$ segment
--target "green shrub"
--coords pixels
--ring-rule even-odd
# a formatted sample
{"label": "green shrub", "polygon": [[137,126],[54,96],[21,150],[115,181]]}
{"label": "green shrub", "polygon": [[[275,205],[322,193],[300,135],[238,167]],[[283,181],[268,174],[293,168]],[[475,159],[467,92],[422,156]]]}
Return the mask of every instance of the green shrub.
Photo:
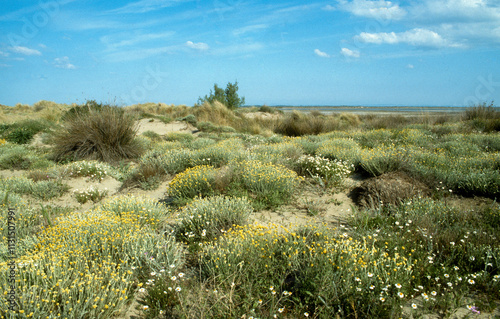
{"label": "green shrub", "polygon": [[160,141],[162,140],[161,136],[157,133],[153,131],[148,130],[148,131],[143,132],[142,135],[152,140],[153,141]]}
{"label": "green shrub", "polygon": [[178,118],[177,121],[184,121],[190,124],[195,125],[196,125],[197,121],[196,116],[192,114],[190,114],[186,116],[181,118]]}
{"label": "green shrub", "polygon": [[238,164],[238,169],[241,173],[237,175],[243,187],[253,195],[257,204],[266,207],[275,207],[288,202],[294,193],[297,186],[301,179],[295,172],[281,166],[274,165],[270,163],[263,163],[256,160],[244,161]]}
{"label": "green shrub", "polygon": [[412,293],[414,287],[410,284],[412,272],[412,260],[401,258],[400,254],[373,249],[368,239],[357,240],[345,233],[337,233],[333,230],[322,226],[311,226],[295,227],[249,225],[242,227],[235,227],[215,242],[205,244],[198,260],[202,279],[212,283],[211,289],[216,289],[219,296],[232,295],[223,305],[215,305],[202,309],[208,312],[210,317],[267,317],[271,314],[281,313],[291,318],[298,318],[308,316],[315,318],[374,318],[391,317],[397,314],[406,301],[397,294],[402,293],[406,296]]}
{"label": "green shrub", "polygon": [[201,131],[211,133],[233,133],[237,131],[232,127],[230,126],[222,126],[214,125],[213,123],[209,122],[201,122],[197,124],[197,128]]}
{"label": "green shrub", "polygon": [[169,183],[167,193],[172,197],[176,199],[191,199],[197,196],[207,196],[213,194],[213,186],[215,179],[216,169],[207,165],[202,165],[186,169],[185,171],[176,175],[173,180]]}
{"label": "green shrub", "polygon": [[101,190],[92,186],[88,188],[83,190],[74,189],[73,194],[78,203],[83,204],[84,204],[90,200],[94,203],[96,203],[102,200],[108,193],[109,192],[105,189],[106,190]]}
{"label": "green shrub", "polygon": [[165,140],[168,141],[177,141],[185,143],[187,142],[191,142],[194,138],[194,137],[191,133],[173,132],[168,132],[164,137]]}
{"label": "green shrub", "polygon": [[158,203],[158,200],[145,196],[122,195],[110,198],[103,201],[98,208],[98,210],[106,212],[111,212],[114,214],[123,218],[126,215],[133,216],[134,222],[141,226],[148,225],[155,228],[160,227],[164,218],[168,217],[170,211],[163,205]]}
{"label": "green shrub", "polygon": [[2,154],[1,152],[0,157],[0,168],[5,169],[29,169],[33,164],[36,159],[33,153],[29,149],[24,146],[18,145],[5,145],[1,147]]}
{"label": "green shrub", "polygon": [[175,149],[164,152],[158,151],[153,150],[148,152],[141,158],[141,162],[149,165],[155,167],[159,167],[167,174],[173,175],[179,173],[192,166],[191,163],[192,151],[185,149]]}
{"label": "green shrub", "polygon": [[411,256],[413,273],[408,285],[419,288],[418,294],[424,293],[430,295],[431,290],[437,292],[435,300],[425,299],[424,307],[431,310],[437,305],[454,308],[460,298],[474,295],[478,293],[499,297],[500,280],[494,280],[500,278],[500,247],[498,243],[500,208],[497,203],[476,211],[453,207],[444,201],[436,201],[428,199],[413,199],[397,207],[387,207],[377,211],[359,211],[351,222],[352,226],[357,228],[359,238],[366,236],[378,236],[374,248],[388,251],[397,251],[403,256]]}
{"label": "green shrub", "polygon": [[371,149],[363,149],[360,154],[360,165],[363,170],[373,176],[378,176],[390,172],[398,170],[403,168],[406,161],[405,150],[403,149],[394,147],[394,145],[389,146],[381,146]]}
{"label": "green shrub", "polygon": [[310,176],[316,179],[321,179],[321,183],[327,187],[337,187],[342,186],[344,179],[350,175],[354,168],[352,164],[351,165],[347,162],[336,160],[331,161],[325,158],[318,156],[311,156],[305,155],[298,158],[299,169],[299,173],[304,176]]}
{"label": "green shrub", "polygon": [[143,159],[139,165],[130,172],[123,182],[122,188],[136,187],[137,186],[145,190],[153,190],[158,188],[166,173],[165,169],[163,168],[163,164],[160,157],[148,157]]}
{"label": "green shrub", "polygon": [[112,172],[113,168],[109,164],[103,163],[96,161],[91,161],[84,160],[80,161],[74,162],[63,167],[62,171],[65,176],[76,177],[89,177],[90,180],[94,180],[101,181]]}
{"label": "green shrub", "polygon": [[39,132],[48,130],[49,125],[46,121],[38,120],[23,120],[25,121],[18,122],[11,124],[4,124],[0,129],[0,133],[4,136],[7,141],[18,144],[26,144],[30,142],[35,134],[39,133]]}
{"label": "green shrub", "polygon": [[485,103],[484,103],[473,106],[466,109],[463,115],[463,119],[467,121],[472,120],[485,120],[498,118],[500,117],[500,113],[494,105],[492,101],[489,106]]}
{"label": "green shrub", "polygon": [[33,184],[30,195],[34,197],[45,201],[53,198],[62,196],[62,195],[69,190],[69,186],[65,184],[58,181],[48,180],[43,181],[38,181]]}
{"label": "green shrub", "polygon": [[341,138],[335,139],[329,139],[321,143],[319,148],[316,150],[316,154],[323,157],[327,158],[331,160],[336,160],[347,161],[357,166],[358,166],[360,162],[361,148],[353,139]]}
{"label": "green shrub", "polygon": [[216,196],[195,200],[186,206],[182,208],[178,216],[178,221],[173,226],[174,234],[177,239],[186,243],[196,243],[210,241],[214,240],[236,225],[243,225],[247,223],[247,219],[249,215],[253,210],[250,202],[246,199],[221,196]]}
{"label": "green shrub", "polygon": [[214,167],[220,167],[226,165],[237,158],[241,158],[243,150],[243,146],[240,140],[232,139],[227,139],[212,145],[193,151],[190,162],[190,166],[205,165],[210,165]]}
{"label": "green shrub", "polygon": [[142,152],[142,148],[135,138],[136,134],[136,129],[134,119],[130,116],[124,114],[123,110],[111,105],[85,105],[75,109],[64,116],[63,129],[56,134],[54,140],[55,145],[54,150],[54,158],[59,161],[67,159],[73,160],[86,159],[92,159],[107,162],[114,163],[124,159],[137,158]]}

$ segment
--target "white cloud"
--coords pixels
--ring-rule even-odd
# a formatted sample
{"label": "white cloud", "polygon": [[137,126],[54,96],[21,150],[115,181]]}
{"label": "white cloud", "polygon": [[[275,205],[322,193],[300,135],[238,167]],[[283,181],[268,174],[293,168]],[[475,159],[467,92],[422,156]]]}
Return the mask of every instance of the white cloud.
{"label": "white cloud", "polygon": [[0,66],[2,68],[11,67],[11,65],[1,63]]}
{"label": "white cloud", "polygon": [[410,64],[409,63],[406,67],[409,69],[413,69],[414,67],[414,65]]}
{"label": "white cloud", "polygon": [[0,51],[0,57],[8,57],[9,55],[9,53],[7,52]]}
{"label": "white cloud", "polygon": [[48,47],[44,44],[40,43],[39,46],[40,48],[45,49]]}
{"label": "white cloud", "polygon": [[203,51],[205,51],[209,49],[209,48],[208,44],[202,42],[194,43],[191,41],[187,41],[185,44],[187,47],[198,50]]}
{"label": "white cloud", "polygon": [[360,16],[372,18],[380,20],[401,20],[407,13],[407,11],[403,9],[397,4],[392,3],[391,1],[379,0],[355,0],[351,1],[343,0],[339,0],[339,8],[346,11],[350,12],[355,15]]}
{"label": "white cloud", "polygon": [[347,48],[342,48],[340,52],[340,54],[346,57],[359,58],[360,56],[360,55],[359,51],[355,50],[351,50]]}
{"label": "white cloud", "polygon": [[10,47],[10,51],[21,54],[26,55],[42,55],[40,51],[34,49],[26,48],[28,47],[17,46],[13,46],[15,47]]}
{"label": "white cloud", "polygon": [[329,58],[330,56],[330,55],[326,53],[319,50],[320,49],[316,49],[315,48],[314,53],[317,55],[324,58]]}
{"label": "white cloud", "polygon": [[367,43],[381,44],[385,43],[390,44],[406,43],[414,46],[435,47],[464,47],[460,44],[451,42],[443,38],[438,33],[426,29],[416,28],[411,30],[399,33],[392,32],[388,33],[383,32],[381,33],[371,33],[363,32],[356,36],[355,37],[356,40]]}
{"label": "white cloud", "polygon": [[322,7],[322,10],[329,11],[335,11],[336,9],[334,6],[330,5],[324,5],[326,6]]}
{"label": "white cloud", "polygon": [[76,67],[72,64],[69,62],[69,58],[66,56],[65,56],[61,58],[55,58],[53,64],[54,66],[58,68],[69,69],[76,69]]}

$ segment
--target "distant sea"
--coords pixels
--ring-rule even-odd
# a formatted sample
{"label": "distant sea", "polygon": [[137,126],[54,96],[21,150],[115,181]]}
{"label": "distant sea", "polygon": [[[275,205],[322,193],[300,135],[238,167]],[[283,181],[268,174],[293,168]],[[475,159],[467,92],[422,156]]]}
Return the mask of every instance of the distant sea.
{"label": "distant sea", "polygon": [[351,113],[364,114],[375,113],[382,114],[389,113],[393,114],[398,113],[412,115],[412,114],[416,115],[432,113],[444,113],[448,114],[453,113],[463,113],[468,107],[446,107],[441,106],[437,107],[433,106],[272,106],[286,112],[291,112],[295,110],[307,113],[313,111],[318,111],[324,114],[339,113],[346,112]]}

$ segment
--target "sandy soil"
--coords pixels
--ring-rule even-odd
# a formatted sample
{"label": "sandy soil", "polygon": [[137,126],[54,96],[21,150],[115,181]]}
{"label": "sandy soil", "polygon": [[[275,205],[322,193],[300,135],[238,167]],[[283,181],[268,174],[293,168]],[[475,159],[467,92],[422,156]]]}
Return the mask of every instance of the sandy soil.
{"label": "sandy soil", "polygon": [[147,131],[151,131],[155,132],[160,135],[164,135],[170,132],[180,132],[191,133],[197,129],[188,123],[176,121],[166,124],[160,120],[154,119],[143,119],[138,121],[137,120],[138,130],[138,134],[142,134],[142,133]]}

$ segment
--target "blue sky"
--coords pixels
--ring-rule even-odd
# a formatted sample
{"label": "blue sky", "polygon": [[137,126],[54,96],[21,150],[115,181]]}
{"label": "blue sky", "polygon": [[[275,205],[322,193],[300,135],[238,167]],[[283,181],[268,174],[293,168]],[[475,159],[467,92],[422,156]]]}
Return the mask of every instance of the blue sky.
{"label": "blue sky", "polygon": [[208,94],[214,83],[224,87],[229,82],[239,81],[239,91],[249,105],[380,105],[439,106],[466,106],[500,99],[500,0],[424,0],[418,1],[348,0],[308,2],[300,1],[254,1],[232,0],[193,1],[185,0],[82,1],[70,0],[3,0],[0,16],[0,104],[11,105],[18,103],[32,104],[40,100],[49,100],[61,103],[81,103],[91,99],[123,105],[148,102],[193,105],[199,97]]}

